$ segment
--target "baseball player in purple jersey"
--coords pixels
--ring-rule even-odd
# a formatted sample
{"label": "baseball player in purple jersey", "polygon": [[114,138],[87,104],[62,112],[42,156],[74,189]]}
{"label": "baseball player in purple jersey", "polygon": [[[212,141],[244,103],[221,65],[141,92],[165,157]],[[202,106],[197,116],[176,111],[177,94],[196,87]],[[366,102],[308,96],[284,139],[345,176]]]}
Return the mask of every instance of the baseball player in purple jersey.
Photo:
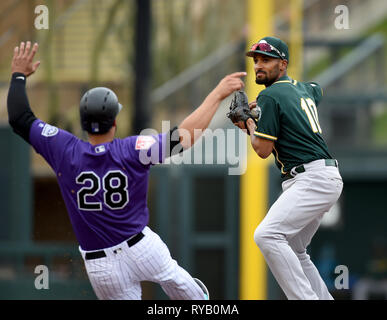
{"label": "baseball player in purple jersey", "polygon": [[147,206],[147,196],[149,169],[152,165],[163,162],[167,157],[191,147],[198,137],[194,129],[206,129],[222,100],[235,91],[241,89],[244,85],[240,78],[245,75],[244,71],[224,77],[198,108],[185,119],[181,124],[168,132],[151,136],[131,136],[124,139],[115,138],[116,127],[115,119],[122,107],[113,91],[106,88],[94,88],[85,93],[80,102],[81,127],[88,133],[88,142],[81,140],[72,134],[37,119],[31,110],[26,92],[26,78],[35,72],[41,62],[32,62],[39,46],[21,42],[20,47],[15,48],[12,63],[12,77],[7,101],[10,124],[15,132],[33,147],[47,161],[54,171],[73,227],[92,287],[99,299],[141,299],[141,281],[151,281],[159,283],[170,299],[209,299],[208,291],[201,281],[194,278],[171,257],[169,250],[161,238],[148,227],[149,212]]}

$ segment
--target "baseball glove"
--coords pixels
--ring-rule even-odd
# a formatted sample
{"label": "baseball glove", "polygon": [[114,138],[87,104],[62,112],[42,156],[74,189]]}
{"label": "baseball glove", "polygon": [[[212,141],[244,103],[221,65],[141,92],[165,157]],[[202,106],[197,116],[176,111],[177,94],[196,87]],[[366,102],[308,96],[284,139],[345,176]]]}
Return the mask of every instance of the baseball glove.
{"label": "baseball glove", "polygon": [[248,134],[250,135],[246,122],[249,118],[253,119],[256,125],[259,119],[260,113],[258,108],[254,108],[250,110],[246,93],[241,90],[236,92],[234,98],[233,98],[230,106],[230,110],[227,114],[227,116],[233,123],[237,123],[240,121],[244,122]]}

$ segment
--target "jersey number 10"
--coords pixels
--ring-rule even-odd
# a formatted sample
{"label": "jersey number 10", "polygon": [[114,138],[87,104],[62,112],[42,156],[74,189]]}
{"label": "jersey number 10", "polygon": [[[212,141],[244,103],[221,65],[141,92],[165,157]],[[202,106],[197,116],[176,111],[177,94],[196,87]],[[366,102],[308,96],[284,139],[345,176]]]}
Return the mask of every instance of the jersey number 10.
{"label": "jersey number 10", "polygon": [[89,182],[89,186],[82,187],[77,193],[78,208],[82,210],[91,211],[102,211],[102,202],[94,202],[88,201],[87,197],[95,196],[101,190],[101,181],[102,180],[102,187],[104,191],[104,204],[108,207],[113,210],[121,209],[126,206],[129,201],[127,176],[119,170],[109,171],[101,180],[94,172],[88,171],[83,172],[77,176],[76,181],[77,184],[84,185]]}
{"label": "jersey number 10", "polygon": [[301,107],[305,112],[307,116],[310,123],[312,129],[314,133],[320,133],[321,135],[322,131],[318,120],[318,115],[316,106],[314,102],[311,98],[306,98],[308,99],[301,98]]}

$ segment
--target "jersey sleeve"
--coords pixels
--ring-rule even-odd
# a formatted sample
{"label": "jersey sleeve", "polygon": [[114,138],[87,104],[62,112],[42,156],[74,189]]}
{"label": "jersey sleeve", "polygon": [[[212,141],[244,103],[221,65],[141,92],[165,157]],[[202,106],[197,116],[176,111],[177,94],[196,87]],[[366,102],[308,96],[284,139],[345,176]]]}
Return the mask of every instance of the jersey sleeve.
{"label": "jersey sleeve", "polygon": [[41,155],[49,164],[55,172],[57,172],[68,144],[73,142],[78,139],[69,132],[60,129],[54,126],[48,124],[38,119],[33,122],[30,131],[29,140],[35,151]]}
{"label": "jersey sleeve", "polygon": [[143,135],[133,136],[126,138],[127,146],[130,159],[134,159],[138,163],[145,167],[149,167],[156,164],[163,163],[168,155],[167,148],[167,133],[160,133],[162,134],[150,135]]}
{"label": "jersey sleeve", "polygon": [[315,101],[316,106],[318,105],[321,100],[323,95],[323,91],[321,87],[318,83],[314,82],[308,82],[307,84],[310,89],[311,94],[312,94]]}
{"label": "jersey sleeve", "polygon": [[268,96],[264,95],[259,95],[257,99],[257,105],[261,110],[261,115],[257,125],[257,129],[254,133],[255,136],[273,141],[275,141],[278,139],[280,127],[279,124],[279,113],[278,106],[274,99]]}

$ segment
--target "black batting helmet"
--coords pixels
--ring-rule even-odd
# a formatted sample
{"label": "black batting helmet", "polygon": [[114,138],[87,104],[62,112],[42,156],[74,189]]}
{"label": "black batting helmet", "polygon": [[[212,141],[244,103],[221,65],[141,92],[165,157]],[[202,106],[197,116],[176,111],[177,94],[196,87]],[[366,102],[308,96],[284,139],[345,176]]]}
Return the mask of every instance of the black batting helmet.
{"label": "black batting helmet", "polygon": [[108,132],[113,125],[117,115],[122,108],[122,105],[118,101],[116,94],[110,89],[103,87],[97,87],[92,89],[91,89],[84,94],[80,102],[80,117],[82,129],[93,134],[102,134]]}

